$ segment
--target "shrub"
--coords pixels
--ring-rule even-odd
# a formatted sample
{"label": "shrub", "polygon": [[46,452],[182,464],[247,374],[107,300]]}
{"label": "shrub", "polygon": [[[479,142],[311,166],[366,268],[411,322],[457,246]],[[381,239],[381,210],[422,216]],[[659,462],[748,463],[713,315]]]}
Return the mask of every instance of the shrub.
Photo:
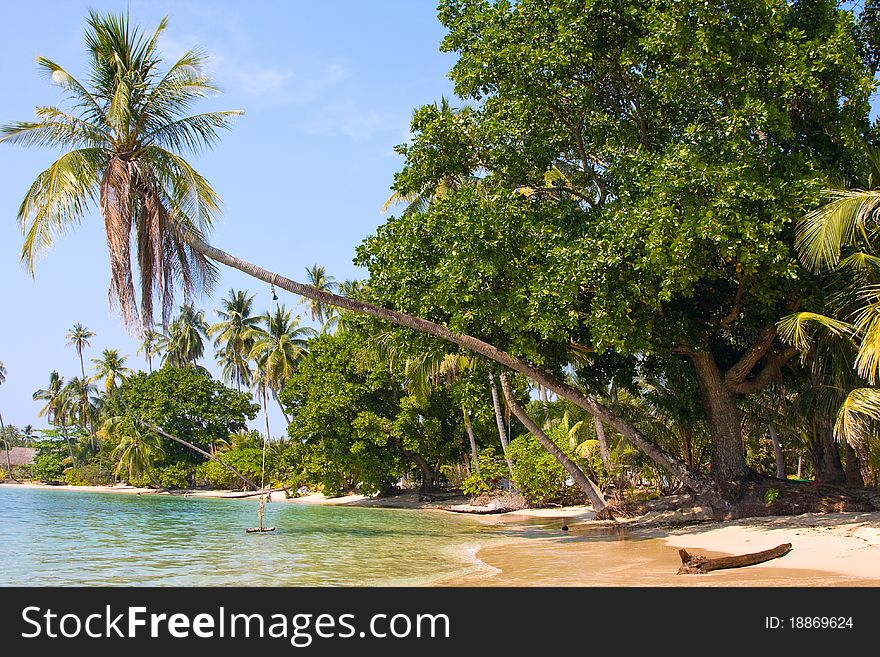
{"label": "shrub", "polygon": [[488,492],[496,488],[502,479],[509,477],[506,461],[502,455],[497,453],[493,445],[479,451],[478,460],[480,467],[480,473],[473,472],[470,476],[464,479],[461,486],[463,492],[468,495],[476,495]]}
{"label": "shrub", "polygon": [[152,474],[162,487],[171,489],[180,488],[189,488],[194,467],[186,463],[179,462],[155,469]]}
{"label": "shrub", "polygon": [[46,450],[40,449],[36,455],[34,464],[32,468],[32,474],[34,478],[45,483],[63,483],[64,479],[64,458],[59,452],[50,449]]}
{"label": "shrub", "polygon": [[[510,444],[509,451],[513,464],[514,479],[522,495],[533,505],[542,505],[565,497],[568,474],[559,462],[531,435],[527,434],[514,439]],[[579,460],[562,440],[556,440],[557,444],[574,460]],[[555,438],[550,431],[550,437]]]}
{"label": "shrub", "polygon": [[71,485],[78,486],[92,485],[93,486],[114,484],[114,471],[103,463],[98,463],[89,463],[80,466],[68,468],[64,473],[64,478],[67,483]]}
{"label": "shrub", "polygon": [[[262,472],[262,449],[250,447],[242,449],[235,449],[224,452],[218,455],[224,462],[233,467],[250,480],[259,484]],[[213,487],[228,489],[236,489],[241,487],[242,483],[231,471],[214,461],[208,461],[198,467],[197,477]],[[267,472],[269,468],[268,455],[267,456]]]}

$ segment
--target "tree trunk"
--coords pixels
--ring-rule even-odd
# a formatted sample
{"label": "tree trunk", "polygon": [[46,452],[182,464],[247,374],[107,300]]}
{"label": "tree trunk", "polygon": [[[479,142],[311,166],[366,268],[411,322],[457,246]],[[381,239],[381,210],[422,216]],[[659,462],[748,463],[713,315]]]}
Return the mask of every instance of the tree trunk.
{"label": "tree trunk", "polygon": [[769,424],[769,431],[773,445],[776,463],[776,477],[780,479],[786,479],[785,458],[777,433],[773,424]]}
{"label": "tree trunk", "polygon": [[2,418],[2,414],[0,414],[0,432],[2,432],[2,436],[4,445],[7,467],[7,478],[11,480],[15,480],[13,475],[7,436],[6,435],[5,425]]}
{"label": "tree trunk", "polygon": [[469,439],[473,468],[476,474],[480,474],[480,469],[477,445],[470,418],[468,409],[462,406],[462,410],[466,431]]}
{"label": "tree trunk", "polygon": [[786,543],[770,549],[759,552],[718,558],[708,558],[701,556],[689,554],[686,550],[680,548],[679,553],[682,563],[677,574],[701,574],[717,570],[744,567],[758,564],[784,556],[792,550],[792,543]]}
{"label": "tree trunk", "polygon": [[606,508],[607,503],[600,489],[538,426],[523,410],[513,396],[506,375],[501,373],[500,380],[506,404],[525,427],[541,444],[565,469],[571,476],[580,489],[587,495],[598,515]]}
{"label": "tree trunk", "polygon": [[403,454],[418,466],[422,475],[422,481],[419,491],[421,495],[428,495],[433,491],[434,485],[434,470],[421,454],[407,450],[402,449]]}
{"label": "tree trunk", "polygon": [[798,457],[797,474],[797,479],[802,479],[802,460],[803,462],[802,454],[799,453]]}
{"label": "tree trunk", "polygon": [[70,459],[71,457],[72,467],[76,467],[75,459],[70,439],[67,430],[66,425],[63,421],[61,424],[62,429],[62,433],[66,441],[69,451]]}
{"label": "tree trunk", "polygon": [[701,393],[702,403],[708,422],[711,438],[712,460],[712,477],[721,490],[732,488],[748,474],[742,434],[741,416],[737,403],[736,395],[725,387],[723,375],[719,369],[712,354],[708,351],[698,351],[691,356]]}
{"label": "tree trunk", "polygon": [[508,450],[508,446],[507,432],[505,427],[501,405],[497,387],[495,381],[494,376],[491,372],[489,375],[493,404],[494,412],[500,440],[502,444],[503,451],[510,475],[511,482],[514,482],[512,463]]}
{"label": "tree trunk", "polygon": [[864,487],[865,483],[861,473],[861,461],[855,448],[849,442],[844,440],[843,442],[845,458],[845,473],[847,484],[851,486]]}
{"label": "tree trunk", "polygon": [[696,471],[691,470],[681,461],[665,451],[634,427],[614,414],[591,395],[587,395],[554,376],[487,343],[471,336],[454,332],[440,324],[354,299],[319,290],[271,272],[210,245],[194,233],[172,226],[172,230],[176,229],[180,238],[205,257],[238,270],[264,282],[275,285],[289,292],[332,306],[363,314],[436,337],[464,348],[520,373],[545,386],[560,397],[597,416],[624,436],[633,445],[660,467],[683,482],[696,492],[704,495],[720,510],[728,507],[713,481]]}
{"label": "tree trunk", "polygon": [[846,475],[841,463],[837,445],[834,436],[832,423],[830,418],[823,418],[819,427],[820,434],[819,438],[822,446],[822,450],[818,465],[814,461],[814,468],[816,472],[816,482],[842,486],[846,481]]}
{"label": "tree trunk", "polygon": [[603,424],[599,418],[593,415],[593,418],[600,450],[601,459],[604,467],[607,473],[611,474],[612,470],[611,456]]}

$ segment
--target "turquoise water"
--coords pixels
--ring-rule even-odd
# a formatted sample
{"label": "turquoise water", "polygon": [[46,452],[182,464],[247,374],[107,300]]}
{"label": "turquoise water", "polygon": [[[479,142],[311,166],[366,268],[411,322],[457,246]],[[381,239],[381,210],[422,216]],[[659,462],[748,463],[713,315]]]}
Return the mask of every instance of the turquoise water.
{"label": "turquoise water", "polygon": [[468,517],[439,512],[322,506],[277,502],[266,505],[266,524],[277,527],[275,533],[246,534],[244,530],[257,524],[256,499],[213,499],[18,488],[0,485],[0,581],[4,585],[31,586],[65,585],[225,586],[328,586],[421,584],[462,573],[474,567],[473,549],[491,539],[493,530]]}

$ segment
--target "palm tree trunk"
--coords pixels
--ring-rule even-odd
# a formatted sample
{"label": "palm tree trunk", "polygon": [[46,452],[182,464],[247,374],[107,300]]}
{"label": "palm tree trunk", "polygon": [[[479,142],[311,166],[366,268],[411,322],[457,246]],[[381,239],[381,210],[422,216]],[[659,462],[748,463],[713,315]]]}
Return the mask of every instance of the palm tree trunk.
{"label": "palm tree trunk", "polygon": [[469,440],[473,467],[476,474],[480,474],[480,467],[478,457],[478,453],[475,436],[473,430],[469,415],[469,411],[466,407],[462,406],[462,410],[465,426]]}
{"label": "palm tree trunk", "polygon": [[611,456],[603,424],[598,417],[594,416],[593,418],[600,450],[601,459],[606,472],[610,474],[612,470]]}
{"label": "palm tree trunk", "polygon": [[468,335],[457,333],[440,324],[361,301],[320,290],[269,271],[210,245],[193,232],[178,230],[178,236],[196,251],[208,258],[297,295],[318,301],[324,304],[371,316],[381,320],[434,336],[462,347],[518,372],[543,385],[561,397],[596,416],[619,432],[633,445],[660,467],[687,485],[696,492],[705,495],[718,509],[727,509],[727,505],[714,481],[697,471],[689,469],[686,464],[661,448],[641,432],[600,403],[593,396],[584,393],[554,376],[483,341]]}
{"label": "palm tree trunk", "polygon": [[786,479],[785,464],[784,454],[776,430],[772,423],[769,426],[769,431],[774,450],[776,465],[776,477],[780,479]]}
{"label": "palm tree trunk", "polygon": [[504,455],[508,468],[512,483],[514,480],[512,462],[508,450],[509,445],[498,392],[494,379],[494,375],[490,372],[489,376],[495,417],[500,439],[502,446]]}
{"label": "palm tree trunk", "polygon": [[76,467],[75,459],[70,439],[66,427],[66,423],[62,421],[61,424],[62,429],[62,433],[67,443],[72,464],[73,467]]}
{"label": "palm tree trunk", "polygon": [[9,449],[8,445],[8,441],[6,436],[5,425],[2,418],[2,413],[0,413],[0,432],[2,432],[2,436],[4,445],[7,467],[7,478],[11,480],[15,480],[15,479],[12,473],[12,468]]}
{"label": "palm tree trunk", "polygon": [[513,396],[505,374],[500,374],[500,380],[502,389],[507,406],[526,428],[541,444],[565,469],[571,476],[580,489],[588,496],[598,516],[607,506],[605,499],[599,488],[540,428],[525,412],[519,405]]}

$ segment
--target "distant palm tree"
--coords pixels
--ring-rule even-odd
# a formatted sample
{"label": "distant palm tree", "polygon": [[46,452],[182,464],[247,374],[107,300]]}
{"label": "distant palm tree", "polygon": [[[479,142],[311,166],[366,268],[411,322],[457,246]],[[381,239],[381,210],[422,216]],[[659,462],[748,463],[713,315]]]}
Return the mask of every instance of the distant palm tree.
{"label": "distant palm tree", "polygon": [[216,348],[215,357],[222,369],[224,379],[234,383],[239,391],[245,386],[250,386],[252,372],[249,363],[249,355],[253,345],[253,337],[246,337],[246,333],[257,326],[260,317],[252,315],[253,301],[256,295],[250,295],[246,292],[229,289],[229,299],[221,299],[223,309],[216,312],[221,320],[208,328],[208,335],[214,337],[214,344]]}
{"label": "distant palm tree", "polygon": [[125,380],[130,373],[131,375],[131,370],[124,365],[128,356],[121,355],[117,349],[105,349],[100,358],[91,359],[96,368],[95,380],[103,380],[105,393],[108,397],[112,396],[118,388],[119,383]]}
{"label": "distant palm tree", "polygon": [[[89,340],[96,334],[78,322],[67,332],[67,346],[74,346],[77,352],[81,366],[81,377],[84,382],[86,378],[84,367],[83,351],[85,347],[90,346]],[[94,435],[93,425],[90,423],[82,428]],[[81,407],[87,406],[87,398],[81,399]]]}
{"label": "distant palm tree", "polygon": [[162,334],[156,331],[152,328],[145,328],[141,337],[141,342],[136,353],[137,355],[144,354],[148,365],[148,371],[152,374],[152,357],[161,354],[160,345]]}
{"label": "distant palm tree", "polygon": [[69,400],[68,420],[76,424],[84,431],[94,424],[96,412],[92,399],[98,391],[88,378],[84,380],[78,377],[71,377],[64,386],[64,393]]}
{"label": "distant palm tree", "polygon": [[166,335],[160,340],[161,348],[165,351],[164,362],[174,367],[183,367],[196,366],[197,362],[204,354],[204,344],[207,337],[208,326],[204,317],[204,311],[196,311],[191,303],[180,306],[180,314],[171,324]]}
{"label": "distant palm tree", "polygon": [[84,347],[90,346],[89,340],[96,335],[82,324],[76,323],[67,333],[67,346],[74,346],[80,359],[81,367],[81,373],[82,379],[86,379],[85,375],[83,355]]}
{"label": "distant palm tree", "polygon": [[66,424],[70,407],[69,395],[65,392],[63,379],[57,371],[51,371],[49,384],[46,389],[37,390],[33,395],[34,401],[44,401],[45,404],[38,414],[39,417],[46,416],[56,429],[60,426],[68,447],[72,465],[76,465],[71,443]]}
{"label": "distant palm tree", "polygon": [[37,437],[33,425],[27,424],[22,428],[22,432],[25,443],[28,444],[32,443]]}
{"label": "distant palm tree", "polygon": [[[7,466],[7,476],[9,479],[13,479],[11,462],[5,426],[2,417],[2,413],[0,413],[0,432],[2,432]],[[2,361],[0,361],[0,385],[5,384],[7,370]]]}
{"label": "distant palm tree", "polygon": [[111,455],[118,460],[115,472],[117,477],[124,471],[127,473],[129,482],[137,479],[144,475],[148,476],[153,484],[162,489],[161,484],[156,480],[151,471],[156,457],[162,454],[163,450],[160,437],[151,432],[145,433],[132,424],[128,417],[113,417],[106,419],[99,432],[99,436],[105,440],[117,438],[118,443]]}
{"label": "distant palm tree", "polygon": [[[306,268],[307,280],[310,285],[316,289],[323,292],[333,293],[339,286],[335,278],[332,276],[327,275],[325,267],[316,264],[309,268]],[[301,301],[309,307],[311,320],[323,325],[329,309],[329,306],[316,299],[303,298]]]}
{"label": "distant palm tree", "polygon": [[[270,391],[287,419],[286,413],[278,398],[277,393],[292,376],[297,365],[306,352],[309,339],[317,334],[312,328],[299,326],[300,318],[294,315],[283,306],[278,306],[273,314],[267,313],[261,318],[264,325],[250,329],[244,336],[254,342],[248,357],[255,361],[257,370],[253,378],[254,385],[261,397],[265,413]],[[267,436],[269,432],[268,414],[266,414]]]}

